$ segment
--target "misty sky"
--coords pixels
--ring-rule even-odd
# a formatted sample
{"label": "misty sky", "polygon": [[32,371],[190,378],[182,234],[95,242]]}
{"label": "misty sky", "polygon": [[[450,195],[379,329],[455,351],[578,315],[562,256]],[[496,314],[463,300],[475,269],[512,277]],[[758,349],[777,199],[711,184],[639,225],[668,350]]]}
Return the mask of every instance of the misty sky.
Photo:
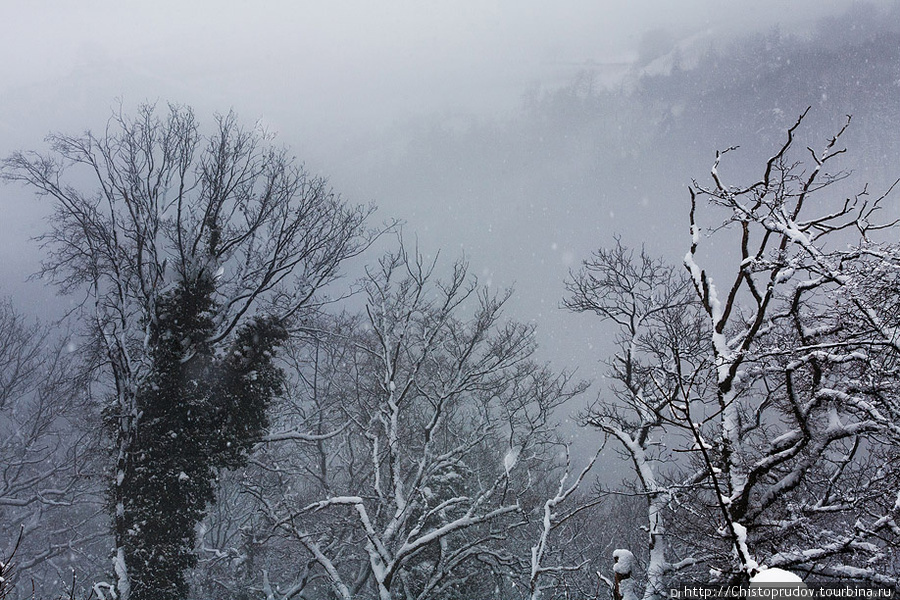
{"label": "misty sky", "polygon": [[[84,0],[65,4],[47,1],[5,3],[0,11],[0,156],[17,149],[38,148],[48,131],[100,130],[120,97],[127,112],[145,100],[193,105],[202,123],[213,112],[234,108],[243,121],[261,120],[316,173],[324,175],[352,202],[378,204],[381,218],[396,217],[408,220],[407,233],[418,235],[425,248],[448,247],[450,256],[461,248],[469,254],[475,273],[501,286],[515,284],[523,299],[514,305],[517,319],[538,320],[551,350],[564,347],[559,367],[584,354],[592,333],[556,314],[566,270],[593,248],[607,241],[588,236],[571,244],[565,229],[515,243],[513,248],[524,256],[532,243],[535,255],[552,254],[558,269],[535,272],[490,236],[504,235],[501,221],[473,227],[473,219],[447,219],[444,211],[453,203],[439,181],[420,181],[414,197],[401,182],[375,181],[352,150],[364,142],[371,153],[392,148],[391,127],[413,118],[456,111],[489,119],[517,111],[527,88],[563,85],[586,63],[613,78],[635,58],[644,33],[663,27],[678,40],[699,36],[726,37],[742,31],[772,29],[803,32],[819,15],[840,13],[855,4],[849,0],[756,1],[704,0],[603,2],[582,0],[563,2],[502,1],[404,2],[183,1],[121,2]],[[38,249],[27,239],[41,232],[43,208],[22,188],[0,185],[0,291],[39,312],[46,289],[22,281],[37,268]],[[490,214],[502,220],[503,198]],[[576,344],[560,340],[571,335],[583,336]],[[589,365],[583,371],[593,377],[597,372]],[[650,234],[632,229],[632,238]]]}
{"label": "misty sky", "polygon": [[[275,126],[300,123],[307,128],[320,124],[318,135],[348,134],[341,127],[368,127],[412,112],[464,107],[472,110],[514,107],[527,84],[558,78],[560,69],[590,61],[615,63],[632,59],[643,32],[665,27],[681,38],[703,32],[723,33],[779,24],[791,28],[812,24],[815,15],[841,10],[852,4],[846,0],[793,0],[787,12],[783,1],[746,2],[702,0],[605,2],[580,0],[560,3],[519,1],[395,2],[275,2],[118,2],[85,0],[77,3],[38,2],[7,4],[3,10],[4,34],[0,40],[0,91],[17,99],[63,84],[76,94],[40,100],[47,115],[12,115],[5,105],[0,120],[4,133],[17,141],[24,127],[39,116],[52,121],[46,125],[79,124],[72,112],[90,106],[105,115],[110,91],[132,103],[159,97],[221,110],[233,105],[249,118],[270,118]],[[305,135],[291,129],[282,132],[288,139]]]}

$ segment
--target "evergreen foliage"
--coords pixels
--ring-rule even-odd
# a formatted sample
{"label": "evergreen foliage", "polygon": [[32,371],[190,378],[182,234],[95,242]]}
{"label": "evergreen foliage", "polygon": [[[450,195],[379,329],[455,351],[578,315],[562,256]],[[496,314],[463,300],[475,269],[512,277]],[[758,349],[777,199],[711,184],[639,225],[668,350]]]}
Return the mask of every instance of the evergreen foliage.
{"label": "evergreen foliage", "polygon": [[268,426],[266,411],[271,399],[281,392],[283,375],[273,363],[275,346],[287,336],[275,319],[256,318],[240,328],[227,355],[217,356],[209,340],[215,328],[212,318],[214,280],[203,276],[191,281],[185,281],[158,302],[149,342],[153,371],[137,395],[138,426],[123,487],[127,532],[125,553],[132,580],[132,600],[173,600],[188,596],[188,571],[196,564],[195,529],[214,497],[217,469],[241,467],[246,462],[247,452]]}

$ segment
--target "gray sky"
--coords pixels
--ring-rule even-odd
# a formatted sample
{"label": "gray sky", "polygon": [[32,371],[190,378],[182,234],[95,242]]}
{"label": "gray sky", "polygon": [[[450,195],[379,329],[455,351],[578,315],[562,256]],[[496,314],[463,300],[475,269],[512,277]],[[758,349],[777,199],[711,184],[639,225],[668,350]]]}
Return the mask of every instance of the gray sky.
{"label": "gray sky", "polygon": [[[202,119],[233,107],[244,121],[261,120],[315,172],[331,177],[332,184],[354,202],[377,202],[383,215],[409,219],[408,233],[418,235],[426,247],[444,246],[451,257],[461,247],[470,254],[474,272],[502,286],[515,282],[524,299],[515,306],[518,319],[540,319],[552,352],[565,345],[559,364],[569,364],[572,356],[584,357],[594,333],[557,312],[566,270],[605,240],[583,239],[573,246],[552,231],[543,238],[515,242],[514,251],[534,242],[534,270],[495,240],[502,222],[473,228],[471,219],[446,218],[446,207],[430,204],[435,198],[452,205],[440,182],[423,182],[424,195],[405,196],[383,181],[374,186],[350,149],[361,139],[376,153],[391,145],[390,126],[416,116],[460,111],[490,118],[518,109],[526,88],[564,84],[585,61],[614,65],[634,60],[642,34],[663,27],[680,39],[698,35],[723,37],[751,29],[803,31],[820,15],[845,11],[853,0],[668,0],[534,2],[525,0],[387,1],[210,1],[158,0],[145,2],[82,0],[75,2],[38,1],[0,3],[0,156],[21,148],[38,148],[48,131],[76,132],[102,128],[119,96],[127,111],[147,99],[191,104]],[[42,231],[41,209],[29,193],[13,186],[0,186],[0,293],[17,295],[18,304],[40,309],[46,289],[23,281],[37,266],[38,250],[27,239]],[[539,268],[544,256],[556,263],[553,271]],[[581,336],[576,344],[559,339]]]}
{"label": "gray sky", "polygon": [[[537,2],[504,0],[291,2],[201,1],[120,2],[91,0],[57,2],[4,2],[0,91],[19,97],[63,82],[74,95],[54,98],[54,124],[67,122],[73,108],[95,107],[104,116],[110,90],[132,102],[165,95],[201,108],[236,106],[247,118],[270,117],[276,128],[282,121],[320,128],[315,133],[333,134],[344,126],[366,127],[412,112],[463,106],[476,110],[515,106],[526,84],[551,78],[562,64],[628,60],[643,32],[664,26],[680,37],[703,31],[719,32],[785,23],[791,27],[811,22],[814,15],[850,6],[849,0],[753,1],[717,0],[662,0]],[[23,117],[4,110],[0,119],[5,130],[19,130]]]}

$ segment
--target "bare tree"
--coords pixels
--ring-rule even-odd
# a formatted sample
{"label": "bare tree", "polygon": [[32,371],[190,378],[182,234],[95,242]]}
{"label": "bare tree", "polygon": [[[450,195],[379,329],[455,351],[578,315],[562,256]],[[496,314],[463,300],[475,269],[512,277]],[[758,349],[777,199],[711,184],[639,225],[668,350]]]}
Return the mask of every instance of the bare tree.
{"label": "bare tree", "polygon": [[61,340],[55,339],[46,328],[35,322],[30,323],[5,300],[0,303],[0,541],[0,557],[14,557],[4,568],[3,583],[4,597],[13,598],[15,584],[25,578],[32,581],[39,591],[47,591],[70,579],[74,570],[83,575],[85,566],[93,564],[94,542],[105,540],[105,532],[98,530],[98,513],[102,513],[102,501],[96,494],[99,490],[96,478],[96,451],[83,425],[81,412],[91,409],[81,380],[70,373],[72,362]]}
{"label": "bare tree", "polygon": [[609,399],[602,397],[587,410],[584,416],[585,423],[603,432],[605,438],[616,442],[623,456],[634,468],[635,477],[634,488],[621,491],[645,496],[647,513],[643,526],[647,532],[646,597],[663,597],[667,576],[693,564],[693,559],[669,562],[666,555],[667,528],[664,515],[674,498],[674,491],[696,485],[705,479],[705,470],[665,470],[677,460],[670,448],[693,444],[690,428],[670,410],[673,404],[685,398],[701,397],[707,393],[710,366],[708,352],[704,344],[705,326],[688,279],[671,266],[642,252],[637,257],[617,240],[614,248],[598,250],[566,284],[571,295],[564,303],[572,311],[593,313],[615,324],[618,331],[615,340],[618,352],[608,361],[612,383]]}
{"label": "bare tree", "polygon": [[[742,580],[767,567],[787,568],[812,575],[896,586],[900,472],[896,467],[899,415],[896,397],[896,282],[900,248],[883,233],[895,231],[896,221],[877,221],[884,196],[872,199],[865,190],[851,199],[828,200],[828,192],[847,175],[825,170],[842,152],[836,146],[843,129],[820,151],[807,150],[811,168],[792,155],[800,117],[777,152],[766,162],[760,180],[746,187],[727,186],[718,172],[720,153],[712,170],[713,185],[691,187],[691,247],[684,260],[688,277],[644,256],[635,261],[626,250],[601,251],[570,281],[570,309],[594,312],[619,326],[618,352],[612,363],[615,401],[600,401],[585,419],[619,442],[635,471],[638,491],[647,497],[650,522],[645,597],[660,597],[666,574],[684,567],[696,578]],[[731,268],[706,258],[712,267],[702,269],[703,217],[722,257],[724,240],[734,237],[736,248]],[[708,217],[698,200],[708,198]]]}
{"label": "bare tree", "polygon": [[[530,600],[541,600],[547,591],[551,591],[551,597],[570,597],[569,588],[579,597],[588,597],[591,585],[583,586],[583,579],[574,576],[585,570],[586,565],[594,564],[598,555],[591,556],[594,546],[589,537],[598,530],[593,527],[586,527],[582,517],[586,516],[595,517],[596,513],[592,509],[600,503],[601,497],[583,494],[582,484],[599,457],[602,445],[578,473],[573,475],[568,445],[566,451],[566,463],[556,490],[543,503],[535,542],[531,547],[528,583]],[[593,581],[592,577],[588,576],[588,581]]]}
{"label": "bare tree", "polygon": [[[118,112],[101,135],[50,135],[51,154],[15,153],[4,161],[3,178],[24,183],[54,202],[49,231],[40,238],[48,254],[41,274],[55,282],[62,292],[81,295],[84,299],[77,314],[83,333],[82,351],[108,399],[106,412],[114,442],[114,468],[110,476],[115,542],[116,596],[127,600],[133,587],[127,558],[139,544],[125,508],[143,500],[129,497],[126,488],[134,472],[135,444],[142,432],[142,394],[150,394],[158,357],[153,344],[168,339],[165,320],[175,307],[203,325],[193,333],[179,329],[181,360],[226,351],[258,314],[284,327],[314,307],[316,291],[336,277],[341,263],[364,247],[362,225],[368,210],[347,207],[320,179],[307,174],[284,149],[276,148],[263,130],[241,128],[233,114],[217,117],[215,131],[204,136],[190,109],[171,105],[162,117],[153,106],[142,106],[133,120]],[[153,587],[166,582],[137,582]]]}
{"label": "bare tree", "polygon": [[[503,320],[501,311],[509,294],[492,295],[467,277],[465,265],[457,262],[447,280],[437,279],[433,265],[402,250],[385,256],[365,279],[366,307],[364,315],[338,317],[326,327],[306,331],[320,343],[306,343],[291,354],[295,363],[286,406],[253,461],[256,471],[243,480],[265,517],[253,537],[266,540],[265,577],[253,585],[269,598],[314,597],[365,598],[442,598],[463,595],[511,596],[516,587],[528,594],[529,583],[557,566],[540,560],[551,555],[546,535],[537,541],[548,510],[554,530],[560,521],[552,508],[572,494],[573,484],[552,483],[563,447],[555,431],[553,411],[585,388],[571,382],[569,373],[556,373],[535,362],[533,327]],[[529,546],[537,544],[541,556],[532,564]],[[278,548],[293,548],[286,563]]]}
{"label": "bare tree", "polygon": [[[715,207],[724,209],[726,225],[740,229],[740,267],[726,288],[717,288],[706,271],[698,266],[699,229],[695,219],[696,193],[692,190],[692,247],[684,260],[711,327],[710,339],[716,371],[716,405],[719,418],[718,458],[701,452],[715,490],[724,526],[743,573],[752,574],[760,565],[749,544],[756,541],[768,566],[800,568],[811,573],[897,586],[897,572],[881,572],[895,561],[898,472],[879,469],[869,455],[896,455],[898,405],[895,394],[896,339],[888,309],[897,292],[887,292],[881,279],[896,279],[898,248],[894,242],[878,242],[879,233],[895,229],[897,221],[878,221],[884,196],[870,199],[866,190],[852,198],[816,204],[823,191],[847,176],[826,169],[844,151],[836,146],[848,123],[819,152],[809,148],[810,168],[789,155],[805,112],[788,132],[786,143],[767,162],[761,180],[745,188],[726,186],[718,173],[719,155],[712,170],[713,187],[693,186]],[[866,494],[849,491],[864,481]]]}

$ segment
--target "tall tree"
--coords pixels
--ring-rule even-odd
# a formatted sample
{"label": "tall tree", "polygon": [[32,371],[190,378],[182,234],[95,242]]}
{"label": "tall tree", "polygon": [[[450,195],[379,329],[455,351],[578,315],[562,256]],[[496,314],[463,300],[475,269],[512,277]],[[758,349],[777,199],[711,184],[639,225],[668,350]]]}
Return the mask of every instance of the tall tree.
{"label": "tall tree", "polygon": [[[183,597],[186,589],[180,580],[159,581],[155,569],[167,560],[166,573],[180,573],[192,563],[187,551],[194,535],[187,532],[210,501],[212,469],[237,462],[248,442],[266,423],[260,412],[279,385],[268,354],[281,337],[281,330],[315,306],[315,292],[336,277],[340,264],[365,246],[363,222],[369,211],[346,206],[320,178],[312,177],[260,128],[242,128],[233,114],[217,116],[213,133],[202,133],[191,109],[170,105],[164,117],[153,105],[141,106],[134,119],[115,113],[102,135],[50,135],[50,153],[15,153],[4,161],[3,178],[24,183],[54,200],[49,232],[40,237],[48,254],[41,271],[64,291],[84,298],[77,312],[82,328],[86,362],[108,394],[106,413],[113,444],[110,495],[115,537],[115,592],[122,600]],[[180,530],[181,540],[161,539],[162,525],[142,516],[159,514],[167,494],[179,507]],[[226,435],[191,438],[191,428],[220,429]],[[191,451],[199,464],[188,465]]]}
{"label": "tall tree", "polygon": [[255,319],[240,327],[229,352],[218,358],[208,340],[215,331],[210,317],[212,282],[203,279],[190,290],[180,285],[157,304],[157,320],[151,329],[150,352],[154,367],[146,383],[138,390],[136,401],[142,422],[135,435],[122,484],[126,525],[125,555],[133,579],[133,598],[183,598],[189,590],[185,571],[195,565],[195,532],[208,504],[214,500],[216,469],[243,466],[249,446],[260,439],[268,423],[266,412],[271,399],[281,391],[281,372],[273,363],[275,345],[284,340],[287,332],[273,319]]}
{"label": "tall tree", "polygon": [[[535,598],[561,574],[579,569],[583,562],[559,551],[560,539],[576,537],[563,526],[583,504],[574,494],[591,464],[562,466],[565,447],[557,433],[555,410],[585,389],[567,372],[556,372],[535,361],[534,327],[505,320],[502,311],[509,293],[493,294],[468,277],[464,263],[456,263],[446,279],[438,278],[434,265],[402,249],[384,256],[364,279],[365,313],[335,318],[317,344],[306,344],[291,351],[293,385],[272,431],[254,456],[255,466],[241,482],[256,501],[251,513],[259,516],[250,536],[267,540],[258,557],[249,545],[221,549],[227,560],[257,561],[255,569],[268,573],[256,586],[273,600],[296,597],[399,598],[520,597],[521,590],[531,590]],[[220,587],[215,595],[236,594]]]}
{"label": "tall tree", "polygon": [[[595,313],[618,327],[618,351],[611,362],[612,396],[596,402],[585,421],[619,443],[635,471],[635,490],[647,498],[648,527],[645,599],[664,597],[666,580],[677,571],[701,581],[743,581],[769,567],[785,568],[813,576],[896,587],[900,476],[896,466],[900,426],[898,402],[897,286],[900,269],[900,248],[893,239],[898,222],[881,214],[886,195],[871,198],[865,188],[852,198],[827,197],[848,174],[830,169],[843,152],[837,145],[846,125],[818,151],[808,149],[809,167],[796,154],[795,139],[806,113],[788,130],[786,140],[763,165],[759,179],[746,186],[727,185],[718,170],[722,152],[715,159],[711,184],[691,187],[690,244],[682,272],[644,255],[637,259],[623,247],[599,251],[570,281],[570,309]],[[718,261],[703,252],[708,237],[720,242],[730,238],[735,250],[730,254],[717,247]]]}

